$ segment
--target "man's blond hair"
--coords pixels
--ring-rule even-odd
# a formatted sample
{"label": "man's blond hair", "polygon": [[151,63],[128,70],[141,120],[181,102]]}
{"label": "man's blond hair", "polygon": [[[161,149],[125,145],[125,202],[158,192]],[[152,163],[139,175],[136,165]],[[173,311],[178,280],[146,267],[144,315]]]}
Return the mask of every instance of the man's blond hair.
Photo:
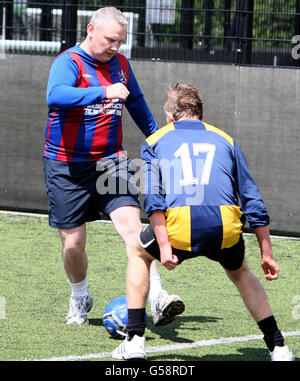
{"label": "man's blond hair", "polygon": [[91,18],[90,23],[96,24],[94,23],[100,23],[103,25],[108,22],[112,20],[113,20],[117,22],[122,25],[127,25],[128,23],[126,16],[119,10],[117,8],[113,7],[103,7],[94,12],[94,13]]}
{"label": "man's blond hair", "polygon": [[167,89],[165,101],[164,106],[164,111],[168,111],[171,112],[175,120],[178,120],[183,117],[196,117],[202,121],[203,115],[203,101],[200,92],[198,88],[188,83],[177,83]]}

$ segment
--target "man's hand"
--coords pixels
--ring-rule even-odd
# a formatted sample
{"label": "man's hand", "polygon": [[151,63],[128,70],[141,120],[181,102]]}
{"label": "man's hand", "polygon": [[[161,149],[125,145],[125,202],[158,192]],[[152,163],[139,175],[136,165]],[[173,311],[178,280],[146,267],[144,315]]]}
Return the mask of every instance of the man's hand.
{"label": "man's hand", "polygon": [[266,281],[267,280],[274,280],[278,278],[279,274],[279,267],[275,260],[273,258],[269,257],[262,257],[261,261],[261,265],[265,274]]}
{"label": "man's hand", "polygon": [[160,250],[160,261],[164,267],[165,267],[169,270],[173,269],[177,266],[178,262],[178,258],[174,255],[173,256],[172,247],[168,237],[168,233],[166,228],[166,224],[164,211],[160,210],[156,210],[152,212],[149,218],[155,234]]}
{"label": "man's hand", "polygon": [[173,255],[172,250],[172,248],[170,244],[168,245],[160,246],[160,260],[162,264],[166,269],[171,270],[175,269],[175,268],[178,264],[178,260],[177,256]]}
{"label": "man's hand", "polygon": [[127,98],[130,93],[126,86],[121,83],[116,83],[112,85],[106,87],[106,98],[109,99],[119,98],[120,99],[125,102]]}
{"label": "man's hand", "polygon": [[272,247],[270,239],[269,228],[268,226],[259,226],[254,229],[260,248],[261,252],[261,265],[265,275],[266,280],[273,280],[278,278],[279,274],[279,266],[273,258],[273,254]]}

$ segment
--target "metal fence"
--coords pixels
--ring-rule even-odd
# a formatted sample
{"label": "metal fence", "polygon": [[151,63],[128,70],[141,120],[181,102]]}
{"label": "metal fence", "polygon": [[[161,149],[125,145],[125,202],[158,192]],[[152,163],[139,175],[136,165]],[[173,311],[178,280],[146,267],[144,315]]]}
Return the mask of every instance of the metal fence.
{"label": "metal fence", "polygon": [[55,54],[83,40],[86,34],[86,27],[94,10],[104,6],[114,6],[122,10],[128,17],[128,36],[122,50],[129,58],[191,62],[203,62],[300,67],[300,0],[149,0],[139,1],[121,0],[109,1],[87,0],[75,1],[65,0],[47,1],[7,0],[0,2],[0,49],[6,52],[36,54]]}

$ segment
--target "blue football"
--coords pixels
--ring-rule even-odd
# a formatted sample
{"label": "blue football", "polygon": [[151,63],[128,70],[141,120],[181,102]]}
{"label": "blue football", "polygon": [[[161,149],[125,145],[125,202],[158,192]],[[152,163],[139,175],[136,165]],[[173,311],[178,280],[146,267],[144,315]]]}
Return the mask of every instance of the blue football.
{"label": "blue football", "polygon": [[[127,300],[126,296],[121,296],[114,299],[108,303],[104,311],[103,316],[103,322],[104,326],[109,334],[114,338],[123,338],[125,337],[117,332],[119,331],[125,333],[126,331],[126,326],[128,323],[128,317]],[[147,313],[144,319],[147,320]]]}

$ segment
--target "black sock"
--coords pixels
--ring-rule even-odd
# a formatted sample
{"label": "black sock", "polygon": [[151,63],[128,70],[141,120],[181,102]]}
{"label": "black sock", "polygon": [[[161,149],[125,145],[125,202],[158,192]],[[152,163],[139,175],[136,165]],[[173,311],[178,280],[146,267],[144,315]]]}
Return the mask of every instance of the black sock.
{"label": "black sock", "polygon": [[138,309],[128,309],[128,323],[126,327],[126,330],[128,334],[130,340],[132,339],[134,335],[143,336],[145,331],[145,308],[142,308]]}
{"label": "black sock", "polygon": [[263,332],[264,336],[264,340],[270,352],[272,352],[273,351],[275,346],[284,346],[284,339],[278,327],[275,319],[273,315],[269,317],[262,320],[258,322],[258,325],[261,331]]}

